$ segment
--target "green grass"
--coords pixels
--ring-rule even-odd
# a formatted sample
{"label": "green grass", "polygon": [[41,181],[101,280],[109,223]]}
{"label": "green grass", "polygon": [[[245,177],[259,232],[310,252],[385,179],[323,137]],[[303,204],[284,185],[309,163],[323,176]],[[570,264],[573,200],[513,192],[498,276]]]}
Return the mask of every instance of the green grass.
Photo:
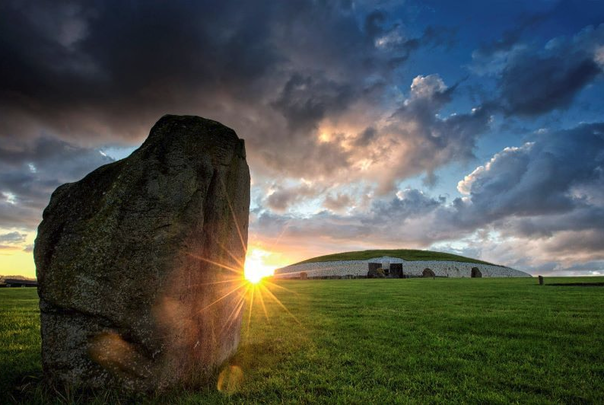
{"label": "green grass", "polygon": [[41,373],[40,354],[40,329],[38,303],[38,296],[35,288],[1,288],[0,293],[0,403],[2,403],[2,395],[9,393],[19,384],[24,385],[39,377]]}
{"label": "green grass", "polygon": [[399,249],[393,250],[370,250],[338,253],[328,255],[320,256],[296,263],[297,264],[334,261],[359,260],[365,260],[387,256],[410,261],[427,261],[431,260],[438,261],[456,261],[492,265],[491,263],[454,254],[423,250]]}
{"label": "green grass", "polygon": [[[196,391],[179,390],[145,400],[151,403],[350,403],[355,404],[426,403],[602,403],[604,388],[604,287],[537,286],[537,279],[514,279],[391,279],[279,281],[278,285],[288,289],[269,287],[292,315],[265,295],[269,318],[267,322],[257,296],[248,322],[249,309],[245,314],[241,346],[230,364],[241,367],[244,381],[229,393],[218,392],[215,380]],[[23,402],[34,403],[56,400],[56,394],[44,392],[38,382],[15,391],[25,381],[40,380],[38,324],[35,290],[0,290],[0,332],[3,344],[0,360],[1,388],[10,392]],[[108,393],[96,395],[96,402],[116,402],[122,397]],[[600,281],[604,279],[546,279],[546,283]],[[82,397],[65,395],[70,402]]]}

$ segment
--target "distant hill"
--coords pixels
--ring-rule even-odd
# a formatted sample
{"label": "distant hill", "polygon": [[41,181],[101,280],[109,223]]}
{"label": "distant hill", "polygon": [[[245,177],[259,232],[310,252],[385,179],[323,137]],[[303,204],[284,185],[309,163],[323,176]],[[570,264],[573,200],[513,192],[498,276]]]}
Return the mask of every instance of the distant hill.
{"label": "distant hill", "polygon": [[312,263],[334,261],[361,260],[366,260],[386,256],[403,259],[409,261],[455,261],[480,264],[499,266],[491,263],[475,259],[453,254],[426,250],[398,249],[392,250],[367,250],[361,251],[345,252],[321,256],[316,257],[299,262],[293,265]]}
{"label": "distant hill", "polygon": [[24,280],[31,281],[37,281],[37,279],[35,278],[22,276],[20,275],[0,275],[0,282],[2,282],[6,279]]}
{"label": "distant hill", "polygon": [[26,277],[18,275],[14,276],[9,275],[5,276],[0,276],[0,287],[37,287],[37,280],[34,278]]}

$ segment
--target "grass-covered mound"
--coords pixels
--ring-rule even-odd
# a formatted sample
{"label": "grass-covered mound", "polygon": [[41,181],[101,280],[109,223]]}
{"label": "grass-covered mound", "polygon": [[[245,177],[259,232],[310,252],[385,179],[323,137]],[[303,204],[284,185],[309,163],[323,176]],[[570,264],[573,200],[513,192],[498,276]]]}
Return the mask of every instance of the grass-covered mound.
{"label": "grass-covered mound", "polygon": [[496,265],[491,263],[454,254],[424,250],[400,249],[394,249],[392,250],[369,250],[339,253],[315,257],[295,264],[300,264],[320,262],[356,260],[366,260],[374,258],[386,256],[403,259],[409,261],[453,261],[482,264],[491,265]]}

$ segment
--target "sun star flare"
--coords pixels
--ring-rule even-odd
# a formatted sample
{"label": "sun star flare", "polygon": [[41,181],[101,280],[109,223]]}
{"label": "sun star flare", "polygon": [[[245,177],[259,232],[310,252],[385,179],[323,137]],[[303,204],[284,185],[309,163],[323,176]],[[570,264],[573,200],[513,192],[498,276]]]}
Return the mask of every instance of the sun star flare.
{"label": "sun star flare", "polygon": [[248,250],[248,253],[246,259],[244,271],[244,276],[247,281],[253,284],[258,284],[264,277],[268,277],[273,275],[276,267],[267,264],[267,260],[271,253],[259,248],[253,248]]}

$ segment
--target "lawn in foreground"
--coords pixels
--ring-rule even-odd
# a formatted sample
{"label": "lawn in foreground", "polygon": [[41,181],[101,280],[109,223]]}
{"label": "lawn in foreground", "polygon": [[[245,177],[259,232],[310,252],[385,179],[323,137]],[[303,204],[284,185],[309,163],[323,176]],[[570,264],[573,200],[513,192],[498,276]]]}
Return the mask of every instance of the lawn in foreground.
{"label": "lawn in foreground", "polygon": [[[239,352],[230,364],[240,368],[243,379],[240,384],[225,385],[222,393],[216,389],[217,377],[198,392],[182,391],[174,392],[148,400],[156,403],[301,402],[383,403],[478,402],[501,403],[568,403],[601,402],[604,389],[604,287],[537,286],[537,279],[412,279],[366,280],[329,280],[281,281],[270,289],[292,315],[264,293],[268,322],[257,293],[251,311],[244,314],[243,334]],[[0,360],[0,389],[11,391],[17,385],[40,378],[37,302],[34,290],[0,290],[0,338],[3,342]],[[33,383],[17,396],[26,402],[48,400]],[[587,279],[557,279],[556,282],[583,282]],[[100,395],[99,403],[108,397]]]}

